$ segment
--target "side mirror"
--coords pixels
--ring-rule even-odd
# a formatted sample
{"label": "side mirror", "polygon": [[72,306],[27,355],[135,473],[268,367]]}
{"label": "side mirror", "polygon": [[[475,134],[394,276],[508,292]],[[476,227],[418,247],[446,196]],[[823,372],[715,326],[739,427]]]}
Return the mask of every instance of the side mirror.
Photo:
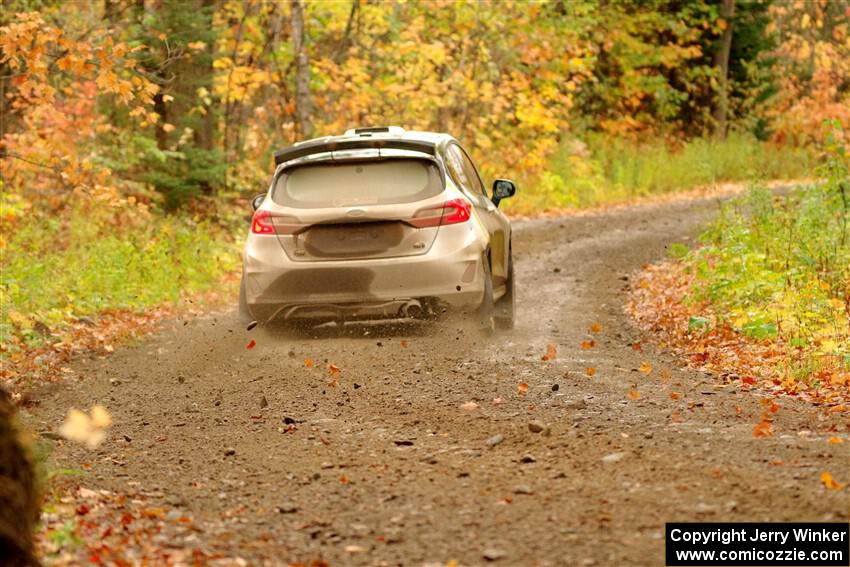
{"label": "side mirror", "polygon": [[497,208],[501,200],[507,198],[514,196],[516,190],[516,186],[512,181],[505,179],[496,179],[493,184],[492,191],[492,201]]}
{"label": "side mirror", "polygon": [[265,193],[262,193],[257,195],[253,198],[251,202],[253,210],[256,211],[262,204],[265,199],[266,195]]}

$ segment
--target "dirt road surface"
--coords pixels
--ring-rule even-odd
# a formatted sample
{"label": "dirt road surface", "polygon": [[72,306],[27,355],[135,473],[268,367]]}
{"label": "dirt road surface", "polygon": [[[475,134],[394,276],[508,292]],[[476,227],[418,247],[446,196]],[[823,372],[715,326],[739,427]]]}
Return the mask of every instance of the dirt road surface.
{"label": "dirt road surface", "polygon": [[[308,563],[320,557],[331,565],[445,565],[453,559],[463,565],[663,565],[665,521],[847,521],[849,490],[825,490],[818,477],[827,469],[840,483],[848,482],[848,444],[827,444],[833,425],[846,437],[846,421],[805,403],[781,398],[771,439],[751,435],[761,412],[760,395],[695,372],[679,370],[674,358],[648,345],[639,353],[629,346],[642,338],[622,312],[629,276],[643,264],[661,259],[670,242],[689,242],[718,205],[708,201],[646,206],[588,216],[520,222],[514,232],[519,314],[516,330],[487,339],[456,324],[384,327],[348,326],[340,337],[332,327],[297,336],[246,330],[237,323],[235,309],[188,321],[168,322],[160,334],[102,359],[83,360],[73,367],[76,377],[45,393],[30,419],[38,430],[56,429],[69,408],[105,404],[115,419],[108,441],[94,451],[70,444],[57,447],[53,457],[61,467],[92,465],[84,485],[134,495],[191,516],[200,529],[185,536],[187,543],[252,564]],[[555,360],[540,360],[550,342],[558,346]],[[644,360],[654,367],[649,377],[637,370]],[[531,432],[529,422],[538,421],[549,431]],[[328,363],[339,367],[335,388]],[[585,350],[579,345],[592,337],[596,346]],[[602,331],[588,333],[595,322]],[[252,337],[257,348],[245,349]]]}

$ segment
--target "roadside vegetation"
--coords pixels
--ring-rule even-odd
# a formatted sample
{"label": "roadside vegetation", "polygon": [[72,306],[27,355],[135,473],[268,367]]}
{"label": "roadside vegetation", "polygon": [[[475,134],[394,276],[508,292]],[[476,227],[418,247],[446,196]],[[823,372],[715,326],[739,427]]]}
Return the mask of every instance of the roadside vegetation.
{"label": "roadside vegetation", "polygon": [[687,352],[691,361],[753,384],[756,380],[791,394],[803,394],[838,409],[850,410],[850,201],[850,138],[834,123],[826,136],[824,165],[817,171],[822,182],[799,187],[786,195],[776,195],[757,184],[745,196],[723,204],[719,216],[702,235],[702,246],[692,251],[679,244],[670,250],[679,259],[649,268],[642,276],[632,298],[631,311],[646,330],[658,332],[666,342]]}
{"label": "roadside vegetation", "polygon": [[564,143],[552,157],[550,167],[530,182],[523,184],[516,198],[507,203],[507,211],[524,214],[590,207],[701,187],[709,190],[718,184],[730,182],[748,182],[754,179],[769,180],[797,180],[813,176],[818,162],[816,153],[809,147],[779,145],[759,140],[749,134],[733,133],[722,139],[696,138],[673,145],[659,138],[642,143],[605,136],[590,136],[587,143],[573,138]]}

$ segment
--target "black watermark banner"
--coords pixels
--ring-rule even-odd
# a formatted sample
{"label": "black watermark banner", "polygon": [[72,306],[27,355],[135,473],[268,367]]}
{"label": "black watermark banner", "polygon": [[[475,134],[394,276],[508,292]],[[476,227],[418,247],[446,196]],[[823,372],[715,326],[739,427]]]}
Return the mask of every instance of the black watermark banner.
{"label": "black watermark banner", "polygon": [[846,523],[667,523],[665,538],[666,565],[670,567],[729,566],[747,567],[752,566],[764,567],[783,566],[821,567],[850,566],[850,524]]}

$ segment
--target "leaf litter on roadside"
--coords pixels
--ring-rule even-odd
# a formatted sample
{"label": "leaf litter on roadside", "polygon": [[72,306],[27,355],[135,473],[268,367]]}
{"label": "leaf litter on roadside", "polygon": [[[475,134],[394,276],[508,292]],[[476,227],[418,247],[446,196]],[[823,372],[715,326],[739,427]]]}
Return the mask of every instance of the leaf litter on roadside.
{"label": "leaf litter on roadside", "polygon": [[[636,279],[640,284],[632,287],[625,310],[643,331],[652,333],[654,341],[682,356],[689,367],[722,376],[727,383],[737,379],[745,386],[805,399],[827,408],[828,413],[841,413],[850,411],[850,371],[842,370],[828,356],[822,359],[827,369],[808,374],[808,379],[800,379],[782,368],[788,368],[788,352],[792,345],[785,345],[778,337],[772,340],[747,335],[735,329],[720,316],[711,315],[713,307],[704,301],[689,301],[689,295],[697,284],[698,272],[677,261],[670,261],[646,267]],[[697,333],[694,329],[694,318],[711,323],[700,326]],[[632,346],[635,351],[642,351],[641,343],[633,341]],[[763,425],[759,430],[767,431]]]}
{"label": "leaf litter on roadside", "polygon": [[555,360],[557,353],[556,345],[553,343],[548,343],[546,347],[546,353],[542,356],[541,360],[546,361]]}

